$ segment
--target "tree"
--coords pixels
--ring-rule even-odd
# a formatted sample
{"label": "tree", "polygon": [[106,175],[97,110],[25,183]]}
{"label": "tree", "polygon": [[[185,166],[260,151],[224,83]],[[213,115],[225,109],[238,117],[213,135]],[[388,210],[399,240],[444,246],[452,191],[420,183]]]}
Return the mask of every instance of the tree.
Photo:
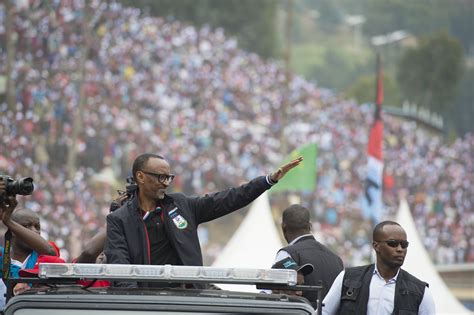
{"label": "tree", "polygon": [[462,48],[459,42],[445,33],[440,33],[422,40],[419,47],[408,49],[402,57],[399,66],[397,78],[400,87],[404,97],[409,100],[416,103],[420,106],[445,115],[445,118],[449,119],[453,118],[446,116],[448,113],[448,108],[452,105],[457,90],[458,84],[462,76],[463,56]]}
{"label": "tree", "polygon": [[271,57],[275,56],[276,50],[276,2],[270,0],[258,1],[258,6],[254,0],[229,0],[225,1],[217,0],[211,0],[211,4],[214,9],[216,20],[214,25],[223,27],[231,33],[238,36],[240,46],[247,50],[253,51],[264,57]]}
{"label": "tree", "polygon": [[333,0],[333,5],[337,5],[350,14],[363,14],[367,19],[363,26],[364,33],[370,37],[391,32],[398,29],[406,30],[416,36],[421,36],[424,34],[439,32],[443,30],[460,40],[464,48],[465,54],[469,53],[474,45],[474,37],[472,34],[474,15],[474,1],[470,0],[418,0],[414,1],[398,0],[387,0],[383,1],[377,0]]}
{"label": "tree", "polygon": [[320,86],[328,87],[339,90],[343,90],[352,84],[360,75],[360,73],[367,73],[373,71],[372,64],[368,63],[366,58],[359,55],[356,55],[351,51],[343,49],[339,46],[333,45],[328,45],[322,57],[322,62],[308,67],[307,73],[307,77],[316,80]]}
{"label": "tree", "polygon": [[318,25],[322,31],[329,34],[333,34],[337,31],[339,26],[343,19],[343,15],[341,11],[335,2],[331,0],[307,0],[299,2],[300,6],[299,10],[303,13],[311,12],[318,15],[313,17],[313,18],[317,19]]}
{"label": "tree", "polygon": [[474,118],[474,69],[470,68],[465,72],[461,81],[459,85],[459,91],[455,103],[456,109],[453,114],[454,116],[454,124],[457,134],[461,136],[468,132],[474,132],[474,125],[472,122]]}
{"label": "tree", "polygon": [[[350,98],[354,98],[357,102],[361,104],[366,103],[374,103],[375,97],[375,88],[374,83],[376,80],[374,75],[364,75],[359,77],[356,81],[348,90],[345,94]],[[384,73],[384,105],[395,106],[399,107],[401,105],[400,98],[399,88],[395,79],[389,73]]]}

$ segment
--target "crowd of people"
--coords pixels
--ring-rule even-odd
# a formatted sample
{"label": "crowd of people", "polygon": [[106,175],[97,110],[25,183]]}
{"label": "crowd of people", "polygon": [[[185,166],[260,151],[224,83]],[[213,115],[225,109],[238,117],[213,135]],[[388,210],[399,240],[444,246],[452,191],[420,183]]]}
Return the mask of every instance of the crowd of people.
{"label": "crowd of people", "polygon": [[[371,107],[343,99],[334,92],[294,75],[287,89],[284,67],[277,61],[264,59],[240,49],[236,40],[225,35],[222,29],[198,28],[172,19],[146,16],[138,9],[125,7],[115,2],[93,1],[89,3],[77,0],[48,2],[33,0],[16,2],[13,13],[14,45],[15,49],[12,74],[15,81],[15,105],[0,104],[0,173],[16,176],[32,176],[35,180],[35,190],[32,197],[23,198],[24,205],[41,215],[44,236],[58,244],[63,258],[77,257],[81,246],[105,225],[105,218],[117,188],[123,188],[134,158],[141,152],[157,152],[169,160],[177,176],[170,189],[188,194],[202,194],[238,184],[262,174],[281,162],[288,152],[310,142],[318,144],[317,189],[301,196],[304,201],[310,201],[315,220],[313,224],[324,236],[323,241],[342,257],[346,265],[358,265],[370,258],[369,234],[372,228],[360,209],[367,161],[366,150],[369,127],[373,118]],[[474,135],[468,134],[449,145],[441,136],[425,131],[415,123],[384,115],[385,130],[384,153],[385,167],[384,198],[389,214],[393,214],[401,197],[408,200],[421,236],[435,264],[474,262],[474,160]],[[6,11],[5,4],[0,4],[0,73],[6,73],[7,57]],[[203,254],[216,253],[216,239],[210,238]],[[72,150],[78,154],[73,173],[67,159]],[[74,142],[75,129],[79,131]]]}

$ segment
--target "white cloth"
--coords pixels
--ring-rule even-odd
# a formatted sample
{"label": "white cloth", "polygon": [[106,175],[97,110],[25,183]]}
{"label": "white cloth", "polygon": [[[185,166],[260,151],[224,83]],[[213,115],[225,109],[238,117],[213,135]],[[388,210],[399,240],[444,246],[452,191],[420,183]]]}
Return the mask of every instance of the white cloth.
{"label": "white cloth", "polygon": [[6,292],[6,287],[3,281],[4,280],[0,280],[0,311],[4,309],[6,300],[5,296]]}
{"label": "white cloth", "polygon": [[[6,286],[4,282],[0,278],[0,310],[3,310],[5,306],[6,302],[6,296],[5,298],[6,292]],[[27,257],[23,262],[13,259],[11,259],[11,265],[15,265],[20,267],[20,269],[25,269],[26,265],[27,262],[31,255],[31,254],[27,256]]]}
{"label": "white cloth", "polygon": [[[375,268],[370,284],[369,299],[367,307],[367,315],[388,315],[392,314],[394,306],[395,289],[398,273],[391,279],[387,283],[381,276],[378,271],[377,266]],[[343,270],[336,278],[323,302],[322,315],[328,315],[337,314],[341,297],[342,284],[345,272]],[[419,307],[418,315],[431,315],[436,314],[434,301],[428,287],[426,287],[424,293],[423,298]]]}

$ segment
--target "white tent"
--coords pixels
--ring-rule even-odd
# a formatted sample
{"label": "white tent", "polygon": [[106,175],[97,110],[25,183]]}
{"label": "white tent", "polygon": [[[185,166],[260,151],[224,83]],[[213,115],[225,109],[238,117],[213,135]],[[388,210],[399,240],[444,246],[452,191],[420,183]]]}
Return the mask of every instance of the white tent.
{"label": "white tent", "polygon": [[[272,216],[267,191],[252,203],[250,210],[217,259],[212,266],[219,267],[258,268],[266,269],[270,268],[274,261],[277,252],[282,246],[280,238]],[[223,284],[218,287],[228,290],[251,292],[257,292],[256,286],[246,285],[229,285]]]}
{"label": "white tent", "polygon": [[429,287],[434,299],[436,308],[437,314],[473,314],[462,305],[454,296],[439,275],[429,257],[418,235],[407,201],[402,199],[396,220],[405,230],[410,243],[409,250],[402,268],[409,272],[418,278],[429,283]]}

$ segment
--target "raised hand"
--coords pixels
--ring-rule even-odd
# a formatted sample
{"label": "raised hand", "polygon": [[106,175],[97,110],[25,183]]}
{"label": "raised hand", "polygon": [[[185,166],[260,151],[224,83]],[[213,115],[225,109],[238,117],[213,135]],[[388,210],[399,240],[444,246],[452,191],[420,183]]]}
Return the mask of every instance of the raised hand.
{"label": "raised hand", "polygon": [[281,166],[274,172],[270,175],[270,179],[275,182],[277,182],[286,175],[286,173],[290,171],[292,169],[300,164],[303,160],[303,156],[300,156],[295,159]]}
{"label": "raised hand", "polygon": [[1,220],[5,223],[9,221],[12,213],[18,203],[14,196],[10,196],[6,197],[4,195],[4,201],[0,203],[0,216]]}

